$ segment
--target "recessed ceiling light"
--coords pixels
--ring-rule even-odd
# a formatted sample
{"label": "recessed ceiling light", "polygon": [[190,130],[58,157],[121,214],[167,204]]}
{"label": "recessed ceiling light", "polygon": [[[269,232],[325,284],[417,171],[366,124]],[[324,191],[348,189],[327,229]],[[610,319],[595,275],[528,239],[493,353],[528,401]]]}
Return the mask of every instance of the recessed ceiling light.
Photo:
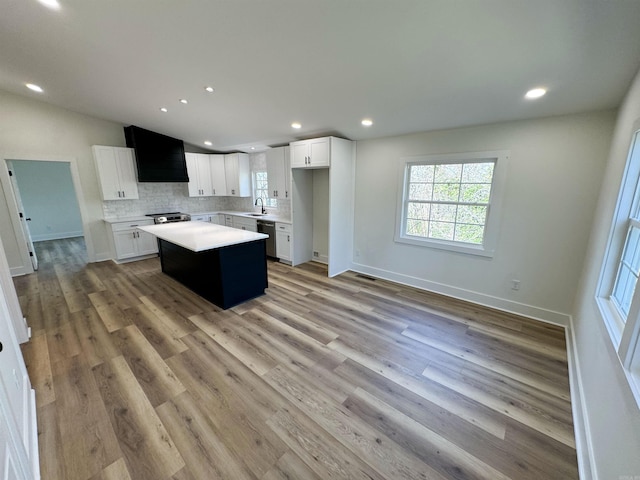
{"label": "recessed ceiling light", "polygon": [[208,141],[204,141],[204,144],[207,146],[212,146],[212,142],[207,140]]}
{"label": "recessed ceiling light", "polygon": [[251,146],[253,147],[250,147],[251,150],[255,150],[255,147]]}
{"label": "recessed ceiling light", "polygon": [[165,107],[161,107],[160,110],[161,112],[166,113],[168,112],[168,109]]}
{"label": "recessed ceiling light", "polygon": [[39,93],[43,93],[43,89],[39,86],[35,84],[27,83],[24,85],[31,90],[36,92]]}
{"label": "recessed ceiling light", "polygon": [[295,129],[300,129],[302,125],[300,123],[296,122],[295,122],[291,124],[291,127]]}
{"label": "recessed ceiling light", "polygon": [[214,92],[214,88],[210,86],[206,86],[208,87],[205,87],[205,91],[209,92],[207,93],[212,93]]}
{"label": "recessed ceiling light", "polygon": [[179,101],[181,102],[179,103],[186,104],[189,102],[185,99],[180,99]]}
{"label": "recessed ceiling light", "polygon": [[373,125],[373,121],[370,119],[363,119],[361,122],[362,125],[366,127],[372,126]]}
{"label": "recessed ceiling light", "polygon": [[529,90],[525,95],[526,98],[530,99],[534,99],[539,98],[545,95],[547,91],[543,88],[536,88]]}
{"label": "recessed ceiling light", "polygon": [[57,10],[60,9],[60,5],[58,1],[59,0],[38,0],[40,3],[47,7],[51,9]]}

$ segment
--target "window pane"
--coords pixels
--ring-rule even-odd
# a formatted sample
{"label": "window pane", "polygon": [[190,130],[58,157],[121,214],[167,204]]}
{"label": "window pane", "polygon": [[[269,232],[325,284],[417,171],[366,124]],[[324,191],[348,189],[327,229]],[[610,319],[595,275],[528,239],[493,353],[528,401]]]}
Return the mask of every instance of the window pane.
{"label": "window pane", "polygon": [[457,224],[455,230],[455,240],[457,241],[470,243],[477,244],[482,244],[484,230],[484,226],[480,225]]}
{"label": "window pane", "polygon": [[433,222],[433,220],[430,224],[429,236],[430,238],[446,240],[454,240],[454,224],[445,222]]}
{"label": "window pane", "polygon": [[631,227],[627,237],[623,255],[623,260],[630,265],[631,269],[637,276],[639,267],[640,259],[639,245],[640,241],[640,229],[633,227]]}
{"label": "window pane", "polygon": [[407,218],[414,219],[418,219],[428,221],[429,218],[430,206],[429,204],[415,203],[409,203],[408,205]]}
{"label": "window pane", "polygon": [[433,204],[431,210],[431,220],[451,222],[451,223],[455,222],[456,217],[456,213],[457,205],[451,205]]}
{"label": "window pane", "polygon": [[460,190],[460,183],[448,183],[446,184],[433,184],[433,201],[454,202],[458,202]]}
{"label": "window pane", "polygon": [[434,178],[436,183],[459,183],[461,179],[462,164],[442,164],[435,166],[435,174]]}
{"label": "window pane", "polygon": [[410,167],[410,182],[421,182],[432,183],[433,179],[434,165],[414,165]]}
{"label": "window pane", "polygon": [[427,237],[428,233],[428,222],[423,221],[419,220],[407,220],[406,230],[406,234],[416,236]]}
{"label": "window pane", "polygon": [[463,168],[462,179],[462,183],[491,183],[494,169],[494,162],[489,162],[487,163],[474,163],[464,164]]}
{"label": "window pane", "polygon": [[409,200],[415,200],[430,201],[432,198],[433,184],[410,184],[409,191]]}
{"label": "window pane", "polygon": [[624,320],[626,321],[634,291],[637,279],[626,265],[621,264],[619,272],[614,289],[613,295],[624,315]]}
{"label": "window pane", "polygon": [[488,204],[489,202],[491,188],[491,184],[461,184],[461,191],[460,202],[469,203],[481,203]]}
{"label": "window pane", "polygon": [[458,208],[456,221],[460,223],[481,225],[485,225],[486,219],[487,207],[480,206],[460,205]]}

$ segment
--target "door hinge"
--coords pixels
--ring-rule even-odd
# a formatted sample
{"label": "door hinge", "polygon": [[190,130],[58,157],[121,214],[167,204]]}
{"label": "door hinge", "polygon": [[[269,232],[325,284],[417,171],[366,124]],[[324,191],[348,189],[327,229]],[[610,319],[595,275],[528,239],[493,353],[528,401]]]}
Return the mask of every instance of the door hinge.
{"label": "door hinge", "polygon": [[23,215],[23,213],[19,212],[19,216],[20,218],[24,218]]}
{"label": "door hinge", "polygon": [[13,174],[11,170],[8,170],[9,175],[10,177],[14,175]]}
{"label": "door hinge", "polygon": [[29,254],[30,257],[33,257],[34,256],[33,252],[30,251]]}

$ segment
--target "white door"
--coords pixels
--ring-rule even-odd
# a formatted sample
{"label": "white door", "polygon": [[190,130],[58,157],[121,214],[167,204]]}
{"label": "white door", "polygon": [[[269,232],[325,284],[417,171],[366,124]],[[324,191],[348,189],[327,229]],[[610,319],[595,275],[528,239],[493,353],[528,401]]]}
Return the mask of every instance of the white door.
{"label": "white door", "polygon": [[[12,321],[7,301],[8,293],[4,291],[4,286],[0,282],[0,457],[3,480],[12,479],[22,480],[38,478],[37,432],[35,426],[35,398],[15,333],[12,326]],[[4,256],[4,250],[0,254]]]}
{"label": "white door", "polygon": [[11,183],[19,214],[20,222],[25,238],[27,241],[27,246],[34,271],[38,269],[38,261],[29,228],[28,223],[32,219],[26,215],[15,176],[13,173],[13,162],[7,161]]}

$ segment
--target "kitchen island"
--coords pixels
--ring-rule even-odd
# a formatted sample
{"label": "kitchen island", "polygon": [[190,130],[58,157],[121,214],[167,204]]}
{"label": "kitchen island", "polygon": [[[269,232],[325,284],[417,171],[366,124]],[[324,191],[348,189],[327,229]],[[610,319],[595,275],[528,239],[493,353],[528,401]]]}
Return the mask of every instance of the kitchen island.
{"label": "kitchen island", "polygon": [[162,271],[204,298],[222,308],[227,309],[263,294],[267,285],[266,244],[267,235],[204,222],[179,222],[137,227],[138,229],[156,236],[158,240]]}

